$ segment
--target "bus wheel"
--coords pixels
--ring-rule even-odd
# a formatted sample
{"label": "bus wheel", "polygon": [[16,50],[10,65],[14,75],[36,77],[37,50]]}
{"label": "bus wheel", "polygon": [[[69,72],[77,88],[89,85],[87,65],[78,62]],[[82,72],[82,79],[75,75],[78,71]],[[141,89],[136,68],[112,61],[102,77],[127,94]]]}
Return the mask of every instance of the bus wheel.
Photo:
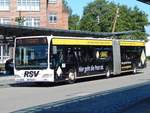
{"label": "bus wheel", "polygon": [[105,74],[107,78],[109,78],[111,74],[111,72],[109,68],[106,68],[106,73]]}
{"label": "bus wheel", "polygon": [[71,71],[70,70],[68,77],[68,83],[72,84],[73,83],[75,82],[76,78],[76,70],[75,72]]}

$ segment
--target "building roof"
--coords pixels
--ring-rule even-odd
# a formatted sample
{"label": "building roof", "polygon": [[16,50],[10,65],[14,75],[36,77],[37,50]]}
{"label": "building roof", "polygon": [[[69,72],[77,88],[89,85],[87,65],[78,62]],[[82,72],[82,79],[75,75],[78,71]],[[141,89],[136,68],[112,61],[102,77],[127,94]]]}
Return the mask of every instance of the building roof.
{"label": "building roof", "polygon": [[64,36],[81,37],[89,37],[98,38],[109,37],[114,36],[127,35],[137,32],[140,32],[138,31],[132,31],[116,32],[113,33],[109,32],[90,32],[86,31],[72,30],[68,30],[54,29],[44,28],[28,27],[23,26],[9,25],[1,25],[0,23],[0,35],[1,35],[5,36],[3,37],[4,38],[0,37],[1,42],[3,40],[15,40],[11,38],[15,37],[13,38],[17,37],[28,36],[41,36],[45,35],[45,36],[47,35],[48,36],[52,35],[57,36]]}
{"label": "building roof", "polygon": [[73,30],[69,30],[55,29],[45,28],[29,27],[24,26],[10,25],[4,25],[0,24],[0,34],[4,35],[5,36],[17,36],[15,37],[22,36],[32,36],[43,35],[47,35],[64,36],[75,36],[84,37],[88,36],[95,37],[104,37],[115,36],[126,35],[131,34],[139,31],[131,30],[132,31],[117,32],[111,33],[113,32],[93,32],[85,31]]}
{"label": "building roof", "polygon": [[139,1],[150,5],[150,0],[137,0]]}

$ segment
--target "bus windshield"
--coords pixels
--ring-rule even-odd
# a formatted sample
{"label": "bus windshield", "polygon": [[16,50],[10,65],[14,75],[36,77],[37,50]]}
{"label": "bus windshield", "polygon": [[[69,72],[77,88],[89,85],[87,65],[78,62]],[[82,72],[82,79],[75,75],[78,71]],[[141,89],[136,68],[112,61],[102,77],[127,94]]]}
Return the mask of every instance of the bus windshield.
{"label": "bus windshield", "polygon": [[16,41],[15,58],[15,68],[19,70],[20,69],[46,69],[48,66],[48,46],[47,39],[45,38],[34,38],[30,39],[17,39]]}

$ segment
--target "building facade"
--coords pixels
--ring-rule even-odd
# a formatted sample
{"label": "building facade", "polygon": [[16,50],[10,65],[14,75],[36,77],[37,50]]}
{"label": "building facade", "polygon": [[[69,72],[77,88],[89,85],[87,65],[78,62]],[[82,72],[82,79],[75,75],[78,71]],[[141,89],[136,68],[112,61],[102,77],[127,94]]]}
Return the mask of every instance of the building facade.
{"label": "building facade", "polygon": [[150,1],[148,0],[137,0],[139,1],[150,5]]}
{"label": "building facade", "polygon": [[150,37],[147,38],[148,40],[145,45],[146,51],[146,56],[150,56]]}
{"label": "building facade", "polygon": [[[68,13],[65,9],[63,5],[63,1],[61,0],[0,0],[0,24],[12,24],[16,25],[17,24],[21,24],[25,26],[36,27],[57,28],[55,29],[68,29]],[[22,21],[19,20],[21,19]]]}
{"label": "building facade", "polygon": [[[33,27],[40,27],[56,29],[68,29],[68,12],[63,5],[63,0],[0,0],[0,24],[4,24],[19,25]],[[0,42],[0,64],[3,64],[10,56],[10,54],[12,50],[10,50],[9,45],[8,43]],[[1,35],[0,38],[2,37]]]}

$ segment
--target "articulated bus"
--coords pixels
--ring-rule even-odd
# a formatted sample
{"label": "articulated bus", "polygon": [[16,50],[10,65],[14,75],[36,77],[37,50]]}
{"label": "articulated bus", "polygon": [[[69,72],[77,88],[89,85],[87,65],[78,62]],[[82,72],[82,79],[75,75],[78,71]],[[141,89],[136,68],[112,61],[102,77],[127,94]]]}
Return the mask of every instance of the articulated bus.
{"label": "articulated bus", "polygon": [[38,82],[52,82],[67,81],[72,84],[76,79],[88,77],[106,75],[104,76],[109,77],[112,75],[117,75],[122,73],[132,71],[130,72],[136,73],[138,69],[142,69],[142,68],[146,67],[145,42],[143,41],[123,40],[113,39],[82,37],[83,38],[77,37],[72,37],[50,36],[33,36],[29,37],[20,37],[15,39],[14,64],[14,68],[15,78],[17,81]]}

